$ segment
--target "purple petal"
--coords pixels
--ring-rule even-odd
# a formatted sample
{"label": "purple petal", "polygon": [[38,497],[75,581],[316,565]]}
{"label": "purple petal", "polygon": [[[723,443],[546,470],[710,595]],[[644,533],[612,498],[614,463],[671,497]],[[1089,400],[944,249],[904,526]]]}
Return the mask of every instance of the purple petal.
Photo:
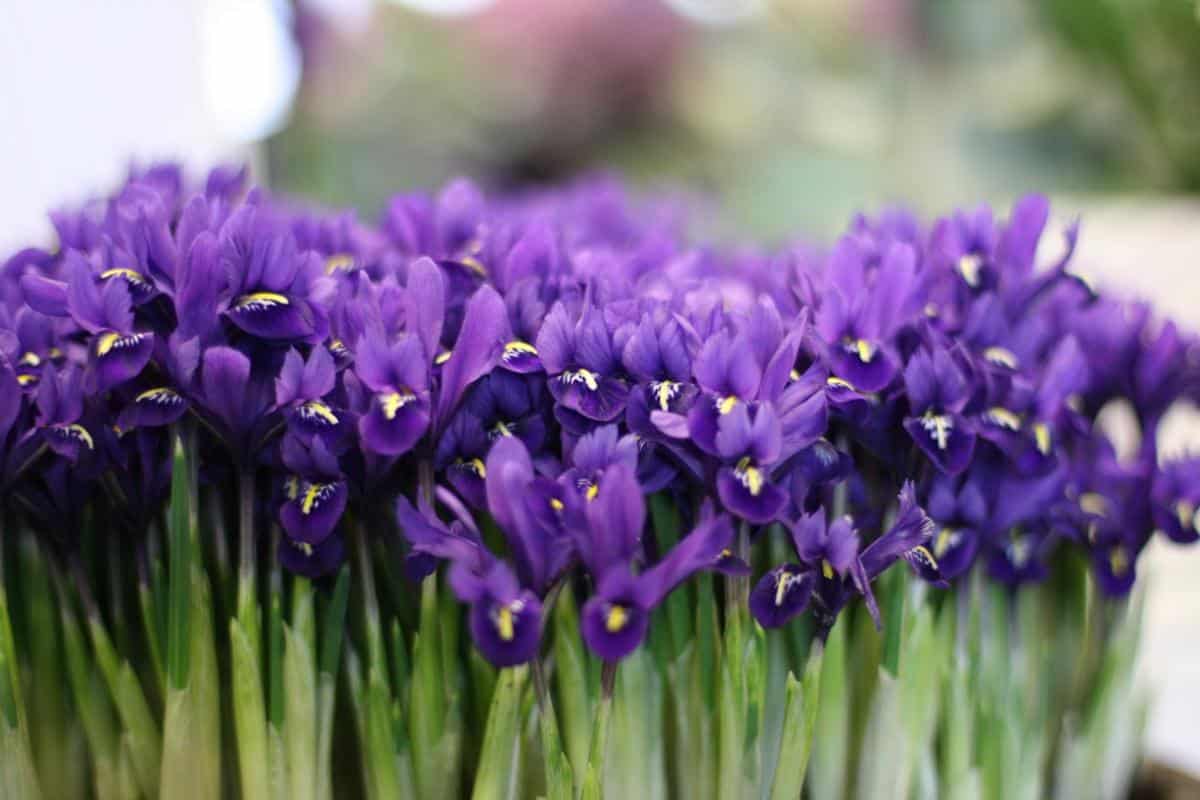
{"label": "purple petal", "polygon": [[760,579],[751,592],[749,600],[750,610],[757,622],[765,628],[779,628],[803,612],[808,607],[815,581],[814,574],[798,564],[784,564],[769,571]]}

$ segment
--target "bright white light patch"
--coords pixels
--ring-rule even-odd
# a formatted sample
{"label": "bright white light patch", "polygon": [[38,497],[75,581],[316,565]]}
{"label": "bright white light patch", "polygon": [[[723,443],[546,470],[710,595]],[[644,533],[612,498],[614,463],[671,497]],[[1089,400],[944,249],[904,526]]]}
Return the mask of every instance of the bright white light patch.
{"label": "bright white light patch", "polygon": [[300,52],[290,30],[291,14],[286,4],[269,0],[208,0],[200,20],[205,102],[221,132],[240,142],[257,141],[273,133],[283,125],[299,85],[301,70]]}
{"label": "bright white light patch", "polygon": [[470,14],[480,11],[491,4],[494,0],[391,0],[394,4],[408,7],[420,12],[436,15],[453,16]]}
{"label": "bright white light patch", "polygon": [[667,0],[668,4],[680,14],[703,24],[718,25],[732,24],[759,14],[763,11],[765,5],[764,0]]}

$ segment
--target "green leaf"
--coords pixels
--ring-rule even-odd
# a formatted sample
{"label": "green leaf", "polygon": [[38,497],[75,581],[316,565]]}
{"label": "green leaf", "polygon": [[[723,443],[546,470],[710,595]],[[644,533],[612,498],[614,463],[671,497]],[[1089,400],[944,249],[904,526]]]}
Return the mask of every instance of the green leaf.
{"label": "green leaf", "polygon": [[419,794],[423,797],[436,795],[437,783],[434,767],[434,751],[442,736],[446,699],[440,639],[441,630],[438,603],[438,581],[435,573],[424,580],[421,587],[420,627],[418,636],[414,642],[413,671],[409,702],[409,738],[413,753],[413,762]]}
{"label": "green leaf", "polygon": [[586,769],[591,733],[591,711],[588,693],[586,659],[579,633],[579,626],[573,594],[568,590],[560,592],[553,610],[553,652],[555,664],[555,687],[563,724],[564,741],[574,774],[583,775]]}
{"label": "green leaf", "polygon": [[494,693],[487,720],[475,783],[472,792],[472,800],[506,800],[515,781],[515,766],[518,762],[521,701],[526,681],[527,667],[511,667],[501,671]]}
{"label": "green leaf", "polygon": [[187,684],[188,667],[190,593],[192,581],[191,564],[193,559],[191,530],[192,512],[190,507],[189,460],[181,440],[175,437],[171,488],[168,510],[169,557],[168,586],[169,605],[168,610],[167,671],[170,688],[181,689]]}
{"label": "green leaf", "polygon": [[548,695],[539,711],[539,726],[547,789],[547,800],[574,800],[574,779],[570,761],[563,749],[552,700]]}
{"label": "green leaf", "polygon": [[599,704],[592,733],[586,770],[581,791],[581,800],[601,800],[603,796],[603,785],[605,761],[609,742],[609,728],[612,709],[612,697],[603,697]]}
{"label": "green leaf", "polygon": [[151,799],[157,795],[161,763],[161,736],[137,677],[128,661],[120,662],[101,620],[97,616],[89,619],[88,625],[97,661],[125,730],[124,743],[141,792]]}
{"label": "green leaf", "polygon": [[816,728],[810,756],[809,777],[809,791],[813,800],[840,800],[844,797],[847,777],[849,746],[849,704],[846,658],[846,631],[849,621],[844,613],[830,632],[825,645],[819,688]]}
{"label": "green leaf", "polygon": [[247,800],[267,800],[270,796],[270,758],[267,734],[267,724],[257,649],[252,646],[239,615],[239,619],[230,620],[229,626],[233,705],[241,794]]}
{"label": "green leaf", "polygon": [[771,800],[793,800],[800,797],[811,750],[816,723],[823,663],[824,649],[818,644],[813,647],[802,680],[798,681],[792,674],[788,673],[782,739],[779,750],[778,766],[771,790]]}
{"label": "green leaf", "polygon": [[22,728],[5,725],[0,725],[0,796],[13,800],[40,800],[41,794],[26,731]]}
{"label": "green leaf", "polygon": [[111,796],[115,791],[115,771],[119,742],[117,730],[108,695],[100,685],[101,678],[93,669],[77,619],[67,604],[62,602],[60,609],[64,648],[69,682],[76,708],[87,742],[98,794]]}
{"label": "green leaf", "polygon": [[286,625],[283,632],[285,643],[283,665],[284,683],[286,690],[286,721],[283,731],[286,750],[288,783],[291,798],[298,800],[316,800],[318,787],[316,769],[318,756],[317,733],[317,684],[312,653],[309,643]]}
{"label": "green leaf", "polygon": [[201,800],[221,796],[221,758],[220,677],[218,673],[208,580],[198,566],[193,566],[190,619],[191,642],[189,648],[191,659],[187,685],[183,689],[169,688],[166,695],[159,796],[173,800]]}

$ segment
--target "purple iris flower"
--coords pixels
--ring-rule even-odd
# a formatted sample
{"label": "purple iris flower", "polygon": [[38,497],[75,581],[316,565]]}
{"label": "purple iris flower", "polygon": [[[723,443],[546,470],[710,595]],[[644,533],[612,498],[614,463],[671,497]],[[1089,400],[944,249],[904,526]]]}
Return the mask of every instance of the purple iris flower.
{"label": "purple iris flower", "polygon": [[69,278],[65,285],[50,279],[27,276],[22,282],[23,291],[33,307],[53,316],[68,316],[91,336],[88,382],[96,392],[102,392],[127,381],[138,375],[150,360],[154,347],[155,338],[153,332],[136,330],[130,292],[123,281],[106,281],[98,287],[94,271],[85,257],[78,252],[68,251],[64,256],[63,270]]}
{"label": "purple iris flower", "polygon": [[275,426],[270,415],[274,405],[273,378],[275,371],[267,360],[261,357],[253,360],[245,353],[232,347],[220,346],[204,350],[200,367],[200,382],[196,409],[201,418],[222,440],[242,466],[249,466]]}
{"label": "purple iris flower", "polygon": [[613,421],[624,411],[628,394],[627,383],[622,379],[620,365],[609,328],[600,309],[590,304],[586,304],[576,319],[565,305],[559,302],[549,312],[537,336],[536,348],[549,377],[548,386],[556,401],[564,408],[589,420],[602,423]]}
{"label": "purple iris flower", "polygon": [[359,419],[358,428],[364,450],[386,456],[399,456],[410,450],[424,434],[430,422],[431,408],[428,373],[421,343],[414,335],[404,334],[390,346],[375,336],[363,336],[355,348],[354,373],[372,393],[370,408]]}
{"label": "purple iris flower", "polygon": [[825,358],[832,374],[864,392],[876,392],[886,387],[897,373],[899,365],[894,343],[894,336],[910,317],[918,301],[914,250],[908,245],[896,243],[889,248],[878,267],[870,268],[860,245],[849,236],[839,242],[829,261],[829,285],[816,315],[815,324],[825,347]]}
{"label": "purple iris flower", "polygon": [[917,574],[936,583],[942,583],[937,563],[928,548],[934,525],[916,502],[913,485],[907,482],[899,494],[899,504],[895,523],[883,534],[863,549],[852,519],[844,516],[827,524],[824,511],[802,516],[787,526],[799,561],[779,566],[767,572],[751,591],[750,610],[763,627],[780,627],[811,606],[822,637],[828,633],[841,610],[855,593],[862,595],[877,626],[880,622],[879,611],[869,583],[899,559],[904,559]]}
{"label": "purple iris flower", "polygon": [[94,435],[83,420],[84,408],[83,373],[79,368],[69,364],[62,371],[51,368],[44,371],[38,389],[36,400],[37,412],[36,427],[43,432],[46,443],[55,453],[72,462],[77,460],[83,452],[94,451],[96,447]]}
{"label": "purple iris flower", "polygon": [[1155,525],[1172,541],[1187,544],[1200,540],[1200,458],[1190,457],[1168,461],[1155,476],[1151,498]]}
{"label": "purple iris flower", "polygon": [[740,572],[742,565],[727,554],[734,535],[732,524],[725,515],[703,514],[699,523],[656,563],[635,574],[633,566],[641,557],[641,532],[645,511],[641,492],[632,473],[623,464],[610,469],[602,480],[599,496],[585,508],[585,528],[573,532],[585,563],[595,582],[595,591],[583,607],[580,624],[584,640],[590,650],[605,661],[617,661],[632,653],[645,639],[653,611],[676,586],[698,571],[719,569]]}
{"label": "purple iris flower", "polygon": [[331,405],[328,399],[336,384],[336,368],[333,356],[325,346],[319,345],[312,348],[306,361],[295,348],[288,350],[275,383],[275,402],[277,407],[284,410],[289,428],[305,437],[319,436],[332,441],[346,426],[346,412]]}
{"label": "purple iris flower", "polygon": [[600,479],[608,469],[619,464],[636,474],[638,463],[638,438],[632,434],[621,436],[616,425],[604,425],[581,437],[575,444],[571,452],[571,466],[560,475],[559,482],[574,489],[590,502],[598,496]]}
{"label": "purple iris flower", "polygon": [[699,390],[691,381],[691,348],[684,329],[664,308],[643,315],[622,349],[622,362],[626,370],[637,382],[630,393],[626,414],[626,421],[630,429],[642,436],[653,436],[659,434],[651,421],[651,412],[669,413],[686,416]]}
{"label": "purple iris flower", "polygon": [[970,396],[970,391],[966,378],[949,351],[939,348],[931,355],[924,350],[919,350],[911,356],[904,370],[904,382],[908,397],[910,415],[903,420],[904,428],[930,460],[943,472],[951,475],[960,473],[969,465],[975,446],[975,432],[962,412]]}
{"label": "purple iris flower", "polygon": [[[430,557],[451,562],[450,583],[459,599],[471,605],[469,620],[473,640],[482,653],[496,666],[509,666],[527,662],[536,656],[541,636],[542,598],[569,565],[573,550],[560,521],[571,498],[558,499],[547,479],[536,477],[528,452],[516,437],[506,437],[496,442],[486,462],[488,504],[512,552],[515,569],[497,558],[483,544],[477,530],[459,519],[448,525],[439,520],[425,501],[416,509],[403,497],[397,501],[397,516],[403,531],[419,558]],[[432,568],[427,562],[417,561],[422,572]]]}
{"label": "purple iris flower", "polygon": [[286,535],[292,542],[315,547],[321,544],[333,534],[347,504],[349,489],[335,454],[331,452],[322,438],[314,437],[306,441],[296,436],[284,436],[281,446],[282,462],[291,473],[284,483],[285,502],[279,507],[279,519]]}
{"label": "purple iris flower", "polygon": [[979,476],[970,475],[961,480],[947,476],[939,476],[934,479],[929,490],[926,508],[935,525],[934,531],[929,547],[936,560],[942,575],[946,580],[952,580],[966,573],[973,564],[980,545],[981,536],[988,523],[988,506],[984,490],[986,484]]}
{"label": "purple iris flower", "polygon": [[752,408],[745,404],[740,404],[721,417],[715,443],[724,465],[718,469],[716,477],[717,492],[723,506],[733,514],[754,524],[765,524],[777,518],[788,502],[788,494],[771,480],[771,469],[779,461],[782,447],[782,426],[772,406],[765,403]]}
{"label": "purple iris flower", "polygon": [[324,264],[318,254],[299,252],[293,237],[253,205],[245,204],[226,221],[221,231],[221,260],[226,272],[229,301],[224,316],[249,335],[275,341],[320,343],[326,336],[329,329],[324,300],[332,290],[332,284],[325,274]]}

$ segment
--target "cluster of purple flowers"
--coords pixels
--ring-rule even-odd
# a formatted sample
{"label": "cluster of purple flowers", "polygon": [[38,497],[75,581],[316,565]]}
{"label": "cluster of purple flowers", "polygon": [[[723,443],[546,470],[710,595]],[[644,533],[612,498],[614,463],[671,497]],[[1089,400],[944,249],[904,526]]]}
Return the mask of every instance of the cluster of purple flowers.
{"label": "cluster of purple flowers", "polygon": [[[344,561],[346,525],[398,519],[408,574],[420,578],[447,561],[450,585],[466,604],[475,644],[497,665],[525,663],[538,652],[544,609],[565,583],[588,588],[580,623],[587,646],[607,661],[619,659],[640,645],[654,609],[689,575],[710,569],[745,583],[767,566],[748,593],[750,611],[763,626],[780,626],[808,609],[822,635],[851,598],[861,596],[878,620],[870,582],[899,559],[923,579],[945,586],[976,569],[1012,587],[1042,578],[1056,549],[1087,555],[1105,594],[1123,596],[1133,584],[1138,556],[1156,530],[1181,543],[1198,539],[1200,459],[1160,463],[1155,433],[1173,403],[1200,397],[1198,341],[1139,305],[1101,295],[1070,267],[1076,228],[1042,269],[1034,265],[1049,213],[1043,197],[1025,197],[1002,222],[986,208],[941,219],[927,230],[903,212],[858,218],[829,251],[790,247],[769,254],[689,245],[678,205],[631,201],[617,182],[596,178],[560,190],[490,197],[463,180],[436,193],[398,196],[373,228],[346,214],[315,214],[245,186],[243,171],[216,169],[200,191],[188,191],[177,167],[161,166],[136,173],[111,198],[52,215],[58,247],[24,249],[6,260],[0,279],[0,483],[9,513],[22,514],[65,548],[89,507],[131,548],[163,514],[173,428],[194,424],[202,479],[214,487],[250,475],[263,521],[279,523],[281,564],[296,573],[321,577]],[[1117,399],[1133,407],[1142,437],[1135,454],[1120,459],[1095,418]],[[646,497],[657,492],[671,499],[690,532],[668,543],[646,525]],[[770,566],[757,542],[787,534],[795,559]]]}

